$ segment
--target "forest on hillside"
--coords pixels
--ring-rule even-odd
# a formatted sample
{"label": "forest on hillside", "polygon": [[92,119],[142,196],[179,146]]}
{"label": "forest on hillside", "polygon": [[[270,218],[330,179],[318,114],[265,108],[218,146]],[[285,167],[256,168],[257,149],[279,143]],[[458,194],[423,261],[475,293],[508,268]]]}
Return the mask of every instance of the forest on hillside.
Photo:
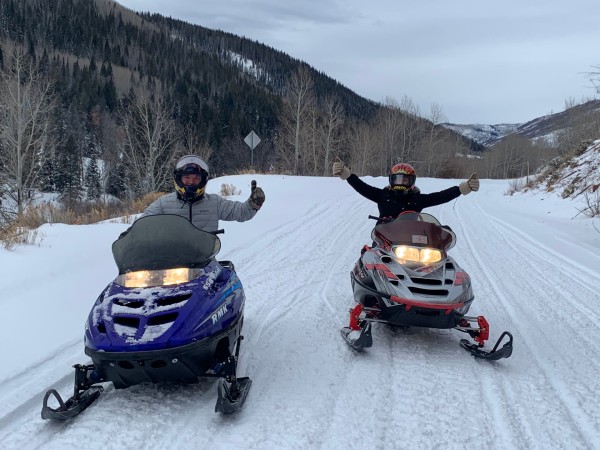
{"label": "forest on hillside", "polygon": [[[109,0],[2,0],[0,7],[0,204],[5,220],[21,213],[36,192],[57,192],[65,207],[106,197],[132,201],[148,193],[170,190],[173,160],[184,154],[195,153],[208,160],[212,176],[250,171],[319,176],[330,175],[332,158],[339,156],[359,175],[385,175],[391,165],[403,161],[413,164],[420,176],[461,178],[477,167],[487,177],[518,176],[524,166],[524,153],[512,147],[496,152],[493,159],[483,158],[483,147],[439,125],[444,121],[442,109],[435,105],[424,113],[406,96],[399,101],[388,99],[383,105],[362,98],[332,79],[284,53],[251,40],[156,15],[134,13]],[[262,139],[252,151],[243,140],[252,130]]]}

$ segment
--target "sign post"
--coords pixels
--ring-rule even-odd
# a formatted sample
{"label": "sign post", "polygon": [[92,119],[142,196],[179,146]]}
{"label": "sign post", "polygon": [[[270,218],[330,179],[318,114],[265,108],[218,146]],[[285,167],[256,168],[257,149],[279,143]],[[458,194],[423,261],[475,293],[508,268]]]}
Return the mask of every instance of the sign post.
{"label": "sign post", "polygon": [[251,165],[252,169],[254,167],[253,160],[253,151],[256,146],[262,141],[254,131],[252,131],[245,137],[244,142],[250,147],[251,151]]}

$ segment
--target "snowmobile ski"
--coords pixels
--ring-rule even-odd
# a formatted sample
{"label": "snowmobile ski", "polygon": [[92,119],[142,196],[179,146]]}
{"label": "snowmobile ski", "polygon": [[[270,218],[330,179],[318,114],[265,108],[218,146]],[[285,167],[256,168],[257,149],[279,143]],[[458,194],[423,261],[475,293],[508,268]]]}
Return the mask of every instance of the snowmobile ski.
{"label": "snowmobile ski", "polygon": [[252,380],[247,377],[241,377],[229,384],[223,377],[218,380],[218,398],[215,407],[215,412],[221,413],[227,415],[237,412],[242,408],[244,404],[251,386]]}
{"label": "snowmobile ski", "polygon": [[[511,356],[513,348],[512,344],[513,340],[512,333],[505,331],[501,335],[491,351],[486,351],[482,349],[476,344],[470,342],[466,339],[461,339],[460,345],[468,351],[475,357],[484,359],[494,361],[504,358],[507,358]],[[506,335],[509,339],[499,350],[498,347]]]}
{"label": "snowmobile ski", "polygon": [[349,327],[343,327],[340,331],[345,341],[355,350],[360,352],[365,348],[371,347],[373,343],[371,329],[371,324],[365,321],[362,326],[359,330],[353,330]]}
{"label": "snowmobile ski", "polygon": [[[94,366],[79,365],[75,365],[75,383],[73,396],[64,401],[55,389],[48,390],[44,396],[41,414],[42,419],[47,420],[64,421],[73,418],[89,407],[100,395],[103,391],[103,386],[90,386],[88,379],[88,372],[92,371]],[[59,404],[59,408],[53,408],[48,405],[48,400],[51,396],[55,397]]]}

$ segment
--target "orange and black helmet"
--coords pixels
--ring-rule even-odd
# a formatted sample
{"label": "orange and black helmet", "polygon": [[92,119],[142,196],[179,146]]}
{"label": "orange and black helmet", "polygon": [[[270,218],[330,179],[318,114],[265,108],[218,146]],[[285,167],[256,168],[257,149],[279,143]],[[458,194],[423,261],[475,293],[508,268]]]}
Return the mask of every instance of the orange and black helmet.
{"label": "orange and black helmet", "polygon": [[391,169],[389,176],[389,184],[391,189],[396,190],[404,191],[408,191],[413,189],[416,181],[416,173],[413,167],[406,163],[401,163],[393,166]]}

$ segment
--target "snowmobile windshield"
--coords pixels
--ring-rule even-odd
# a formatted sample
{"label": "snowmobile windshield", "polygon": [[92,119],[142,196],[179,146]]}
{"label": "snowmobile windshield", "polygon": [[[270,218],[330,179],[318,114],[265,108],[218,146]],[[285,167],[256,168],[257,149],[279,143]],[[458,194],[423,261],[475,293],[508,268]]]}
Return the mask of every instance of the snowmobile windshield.
{"label": "snowmobile windshield", "polygon": [[213,234],[200,230],[184,217],[176,215],[153,215],[143,217],[135,222],[124,236],[113,243],[112,248],[113,256],[120,274],[137,271],[150,270],[163,270],[175,268],[197,268],[204,267],[210,259],[217,254],[221,246],[220,240]]}
{"label": "snowmobile windshield", "polygon": [[392,221],[376,225],[372,233],[373,240],[378,241],[385,241],[391,245],[397,245],[397,244],[421,247],[429,247],[447,251],[455,245],[456,241],[456,235],[449,227],[441,225],[439,221],[432,215],[425,213],[419,213],[409,212],[400,215]]}

